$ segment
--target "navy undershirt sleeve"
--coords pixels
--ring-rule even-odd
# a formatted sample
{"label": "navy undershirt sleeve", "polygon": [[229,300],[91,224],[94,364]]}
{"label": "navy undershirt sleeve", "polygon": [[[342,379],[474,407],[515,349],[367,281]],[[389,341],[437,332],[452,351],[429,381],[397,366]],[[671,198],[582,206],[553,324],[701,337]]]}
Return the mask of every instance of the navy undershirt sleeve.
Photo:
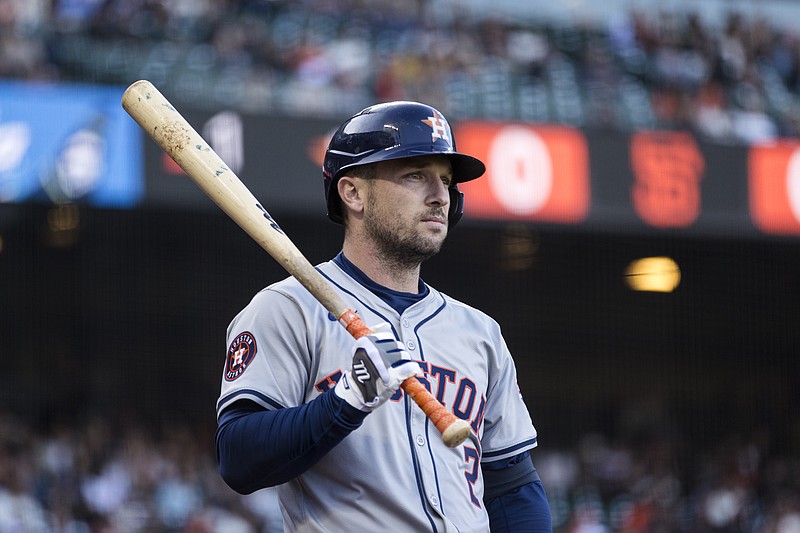
{"label": "navy undershirt sleeve", "polygon": [[239,402],[224,411],[219,418],[216,434],[216,451],[221,477],[234,490],[242,494],[249,494],[259,489],[284,483],[303,473],[354,430],[360,427],[367,413],[357,410],[335,395],[332,390],[301,406],[268,411],[251,402]]}
{"label": "navy undershirt sleeve", "polygon": [[489,515],[490,525],[492,533],[552,533],[550,508],[543,485],[527,451],[508,460],[482,464],[485,487],[484,501]]}

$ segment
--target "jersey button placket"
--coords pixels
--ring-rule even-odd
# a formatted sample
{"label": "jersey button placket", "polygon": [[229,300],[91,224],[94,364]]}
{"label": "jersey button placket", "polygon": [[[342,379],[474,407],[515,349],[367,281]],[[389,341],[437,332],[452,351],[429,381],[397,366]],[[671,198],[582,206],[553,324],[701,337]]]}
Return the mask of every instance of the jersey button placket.
{"label": "jersey button placket", "polygon": [[[428,445],[426,437],[423,433],[416,433],[414,440],[418,450],[417,454],[418,460],[418,473],[422,481],[423,487],[435,487],[438,483],[432,473],[435,469],[432,464],[430,455],[426,452],[421,451]],[[413,358],[416,354],[417,348],[417,344],[414,339],[413,324],[411,321],[404,317],[400,322],[402,329],[401,335],[406,349]],[[424,430],[427,420],[423,412],[419,409],[412,409],[410,424],[410,429]],[[440,503],[437,494],[429,494],[427,500],[432,510],[435,510],[434,514],[440,515],[440,511],[439,507]]]}

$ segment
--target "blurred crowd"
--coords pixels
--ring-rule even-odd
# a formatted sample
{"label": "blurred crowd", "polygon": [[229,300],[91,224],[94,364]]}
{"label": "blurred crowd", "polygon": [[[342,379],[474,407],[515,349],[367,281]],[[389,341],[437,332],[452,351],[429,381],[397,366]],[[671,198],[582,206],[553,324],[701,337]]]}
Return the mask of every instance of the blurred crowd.
{"label": "blurred crowd", "polygon": [[799,533],[800,526],[800,459],[776,452],[773,434],[768,429],[745,435],[731,434],[717,442],[692,441],[674,434],[644,439],[614,439],[598,434],[586,434],[573,450],[541,450],[537,456],[537,467],[546,485],[553,515],[554,531],[561,533]]}
{"label": "blurred crowd", "polygon": [[[5,413],[0,415],[0,533],[125,533],[129,532],[234,533],[270,533],[283,530],[274,492],[270,488],[245,497],[226,488],[217,472],[213,451],[213,433],[174,425],[161,432],[121,417],[90,417],[42,425]],[[600,434],[588,433],[573,447],[558,450],[549,445],[535,451],[536,464],[547,487],[556,533],[800,533],[800,460],[783,455],[769,429],[746,435],[733,435],[702,447],[682,440],[676,435],[617,441]]]}
{"label": "blurred crowd", "polygon": [[459,0],[187,0],[0,0],[0,77],[126,84],[141,78],[151,79],[169,95],[202,106],[237,106],[244,110],[306,115],[343,115],[380,100],[419,99],[434,104],[454,118],[479,117],[562,123],[601,128],[688,128],[710,141],[725,143],[757,142],[780,136],[800,136],[800,37],[796,31],[732,11],[722,20],[703,20],[694,12],[630,11],[601,24],[582,21],[566,24],[473,13]]}
{"label": "blurred crowd", "polygon": [[274,490],[262,490],[248,496],[240,496],[226,486],[217,472],[213,451],[213,434],[173,425],[162,432],[121,417],[96,416],[48,424],[42,428],[18,416],[0,412],[0,533],[125,533],[129,532],[248,533],[283,531]]}

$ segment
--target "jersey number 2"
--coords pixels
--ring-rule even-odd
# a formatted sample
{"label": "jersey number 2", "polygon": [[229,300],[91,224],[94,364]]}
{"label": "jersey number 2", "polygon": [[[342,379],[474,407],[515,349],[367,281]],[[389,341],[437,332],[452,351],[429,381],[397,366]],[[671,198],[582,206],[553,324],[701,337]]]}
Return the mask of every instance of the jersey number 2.
{"label": "jersey number 2", "polygon": [[477,450],[473,448],[464,446],[464,457],[468,464],[471,463],[471,469],[464,472],[464,475],[468,484],[470,498],[473,504],[479,508],[481,508],[481,501],[475,496],[474,489],[474,485],[478,478],[479,466],[479,458]]}

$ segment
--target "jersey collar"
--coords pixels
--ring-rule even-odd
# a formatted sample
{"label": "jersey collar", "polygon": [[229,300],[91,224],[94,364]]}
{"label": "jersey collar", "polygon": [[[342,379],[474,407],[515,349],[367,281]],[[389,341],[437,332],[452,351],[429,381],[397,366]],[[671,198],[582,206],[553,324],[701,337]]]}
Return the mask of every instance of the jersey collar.
{"label": "jersey collar", "polygon": [[386,287],[375,282],[345,257],[344,253],[340,252],[332,261],[356,281],[377,296],[401,315],[407,308],[423,299],[430,293],[430,289],[420,277],[419,282],[419,293],[399,292]]}

